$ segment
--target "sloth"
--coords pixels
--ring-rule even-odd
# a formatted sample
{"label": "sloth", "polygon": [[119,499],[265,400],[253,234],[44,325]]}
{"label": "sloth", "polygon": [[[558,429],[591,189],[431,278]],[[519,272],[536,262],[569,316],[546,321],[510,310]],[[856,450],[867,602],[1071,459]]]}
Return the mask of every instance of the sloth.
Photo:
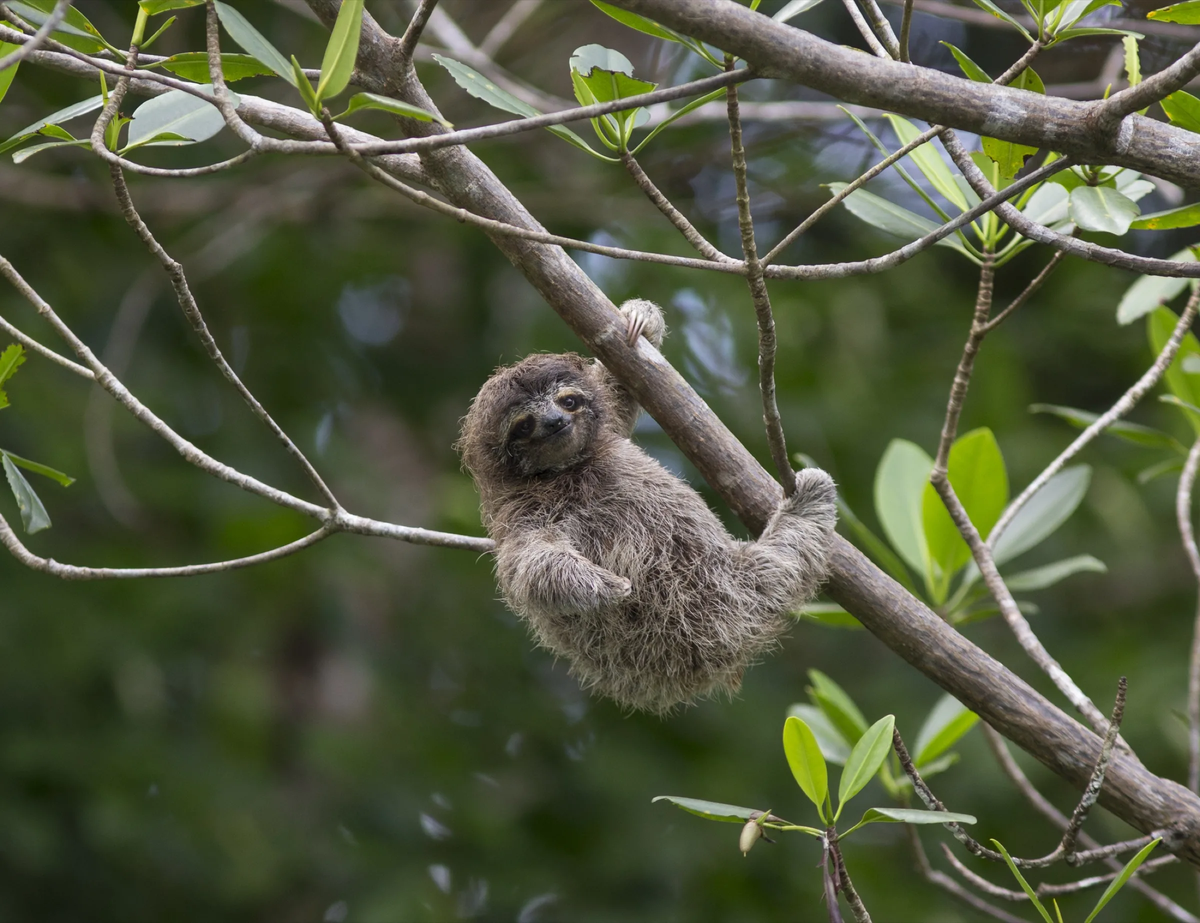
{"label": "sloth", "polygon": [[[507,605],[527,622],[540,645],[567,659],[582,685],[627,707],[661,714],[715,693],[735,694],[746,668],[775,646],[788,625],[788,614],[812,599],[825,577],[835,515],[835,484],[826,472],[811,467],[797,474],[795,492],[783,500],[758,541],[736,541],[696,491],[629,440],[640,409],[633,395],[598,361],[569,354],[536,354],[496,371],[480,389],[463,421],[458,450],[480,493],[483,523],[496,544],[496,577]],[[621,306],[630,346],[640,334],[658,348],[666,331],[661,308],[646,300],[632,300]]]}

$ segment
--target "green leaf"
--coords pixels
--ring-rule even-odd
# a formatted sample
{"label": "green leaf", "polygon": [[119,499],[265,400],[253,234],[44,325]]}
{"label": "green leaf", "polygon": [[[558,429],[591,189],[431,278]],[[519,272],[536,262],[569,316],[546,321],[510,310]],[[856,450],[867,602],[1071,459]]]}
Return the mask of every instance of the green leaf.
{"label": "green leaf", "polygon": [[914,763],[918,768],[922,768],[935,760],[948,750],[978,722],[978,716],[964,706],[950,694],[945,694],[938,701],[928,715],[918,734],[914,750]]}
{"label": "green leaf", "polygon": [[20,467],[56,481],[62,486],[67,487],[74,483],[75,479],[58,470],[16,455],[5,450],[0,450],[15,464]]}
{"label": "green leaf", "polygon": [[652,803],[663,801],[673,804],[690,813],[713,820],[725,822],[737,822],[742,823],[761,812],[755,809],[709,801],[678,796],[661,795],[653,798]]}
{"label": "green leaf", "polygon": [[254,27],[245,18],[240,12],[220,0],[216,0],[215,4],[218,16],[227,33],[244,51],[268,67],[276,74],[294,86],[298,86],[298,81],[288,60]]}
{"label": "green leaf", "polygon": [[90,147],[90,142],[86,140],[78,140],[76,141],[55,141],[29,146],[13,153],[12,160],[14,164],[20,164],[36,154],[46,150],[68,146],[73,146],[85,148]]}
{"label": "green leaf", "polygon": [[[1009,486],[1003,458],[993,433],[987,428],[980,428],[963,435],[952,445],[948,462],[949,480],[971,521],[985,540],[1009,500]],[[939,578],[945,580],[972,559],[971,552],[932,484],[927,482],[923,491],[922,523],[931,562],[940,570]]]}
{"label": "green leaf", "polygon": [[823,0],[790,0],[771,17],[776,21],[782,23],[786,23],[791,19],[819,4]]}
{"label": "green leaf", "polygon": [[43,503],[6,452],[0,452],[0,457],[6,476],[20,512],[26,533],[33,534],[51,527],[51,522]]}
{"label": "green leaf", "polygon": [[[1179,295],[1187,286],[1189,280],[1184,278],[1149,276],[1142,276],[1134,282],[1122,297],[1117,310],[1117,321],[1121,324],[1128,324],[1149,313]],[[1171,261],[1195,262],[1197,257],[1190,247],[1179,251],[1170,257]]]}
{"label": "green leaf", "polygon": [[[571,75],[576,97],[581,105],[612,101],[650,92],[658,85],[632,77],[633,66],[621,52],[591,43],[576,49],[570,60]],[[643,123],[650,116],[646,110],[635,108],[592,120],[598,135],[604,141],[607,135],[602,129],[603,125],[616,126],[616,139],[622,148],[626,145],[634,127]]]}
{"label": "green leaf", "polygon": [[1062,470],[1052,477],[1021,509],[997,541],[993,554],[996,563],[1001,564],[1016,557],[1040,543],[1060,527],[1073,513],[1082,501],[1090,484],[1091,468],[1087,465],[1076,465]]}
{"label": "green leaf", "polygon": [[1124,58],[1124,67],[1128,82],[1131,87],[1138,85],[1142,79],[1139,54],[1137,40],[1131,36],[1125,36],[1123,40]]}
{"label": "green leaf", "polygon": [[[1109,885],[1085,920],[1085,923],[1091,923],[1103,908],[1129,880],[1129,879],[1161,841],[1161,838],[1156,838],[1137,853],[1123,868],[1120,873]],[[1199,8],[1200,0],[1193,0]]]}
{"label": "green leaf", "polygon": [[183,9],[203,5],[204,0],[139,0],[139,7],[149,16],[157,15],[172,10]]}
{"label": "green leaf", "polygon": [[[1191,332],[1185,334],[1175,358],[1166,370],[1165,377],[1168,390],[1178,399],[1189,405],[1200,406],[1200,381],[1184,370],[1183,363],[1190,356],[1200,354],[1200,343]],[[1148,314],[1148,333],[1152,350],[1157,355],[1162,351],[1178,321],[1178,317],[1168,308],[1160,307]],[[1185,408],[1185,412],[1197,433],[1200,434],[1200,412]]]}
{"label": "green leaf", "polygon": [[1070,28],[1056,34],[1058,40],[1065,41],[1073,38],[1091,36],[1109,36],[1116,35],[1140,39],[1145,38],[1143,34],[1128,30],[1099,27]]}
{"label": "green leaf", "polygon": [[11,344],[0,353],[0,408],[7,407],[9,403],[7,396],[3,390],[3,385],[15,374],[17,369],[26,361],[25,350],[21,344]]}
{"label": "green leaf", "polygon": [[[867,824],[880,822],[895,823],[905,823],[923,825],[955,823],[962,824],[975,824],[978,818],[967,814],[904,808],[869,808],[852,830]],[[852,831],[848,831],[843,836],[847,835]]]}
{"label": "green leaf", "polygon": [[815,669],[811,669],[807,672],[812,685],[808,689],[809,695],[828,717],[846,740],[852,744],[857,743],[867,728],[866,720],[853,700],[841,687],[825,674]]}
{"label": "green leaf", "polygon": [[789,707],[787,714],[798,717],[809,727],[817,741],[823,756],[828,763],[843,765],[851,753],[851,746],[826,714],[820,708],[808,704],[798,703]]}
{"label": "green leaf", "polygon": [[939,43],[948,48],[966,77],[975,82],[988,83],[993,82],[989,75],[967,55],[955,46],[945,41]]}
{"label": "green leaf", "polygon": [[[858,188],[841,202],[856,217],[884,232],[896,235],[910,241],[923,237],[937,229],[937,224],[887,200]],[[966,249],[956,235],[950,235],[938,241],[937,245],[952,248],[966,254]],[[835,195],[845,188],[846,183],[831,183],[826,186]]]}
{"label": "green leaf", "polygon": [[1149,229],[1156,230],[1192,227],[1200,223],[1200,203],[1195,203],[1176,208],[1144,215],[1132,222],[1131,227],[1135,229]]}
{"label": "green leaf", "polygon": [[1138,485],[1143,485],[1161,476],[1182,470],[1183,463],[1182,459],[1168,459],[1147,467],[1138,472],[1136,478]]}
{"label": "green leaf", "polygon": [[1026,29],[1013,17],[1004,11],[990,0],[973,0],[977,5],[994,16],[1008,23],[1016,28],[1026,38],[1031,39],[1031,37]]}
{"label": "green leaf", "polygon": [[[964,196],[956,182],[952,173],[930,141],[913,150],[908,156],[939,193],[962,211],[966,211],[969,207]],[[902,145],[908,145],[921,134],[920,130],[909,121],[896,115],[887,112],[886,116]]]}
{"label": "green leaf", "polygon": [[431,113],[424,109],[387,97],[371,93],[362,92],[353,95],[349,100],[347,109],[334,118],[339,119],[358,111],[368,109],[385,111],[395,115],[411,118],[427,122],[436,121],[448,128],[453,128],[452,124],[444,119]]}
{"label": "green leaf", "polygon": [[887,715],[868,728],[854,746],[846,763],[839,782],[837,818],[848,801],[863,789],[879,770],[892,747],[895,715]]}
{"label": "green leaf", "polygon": [[291,58],[291,64],[293,71],[294,83],[306,105],[315,117],[320,117],[320,107],[314,90],[310,82],[303,72],[303,70],[294,54]]}
{"label": "green leaf", "polygon": [[[1171,435],[1161,430],[1128,422],[1123,420],[1117,420],[1104,429],[1106,433],[1137,445],[1154,448],[1165,448],[1186,453],[1186,449]],[[1059,405],[1035,404],[1028,409],[1033,413],[1050,413],[1081,429],[1085,428],[1095,422],[1100,416],[1089,412]]]}
{"label": "green leaf", "polygon": [[[85,53],[95,53],[106,49],[117,53],[121,51],[111,45],[79,10],[76,6],[70,6],[58,27],[52,33],[62,44]],[[12,12],[38,26],[46,22],[55,6],[55,0],[9,0],[7,5]]]}
{"label": "green leaf", "polygon": [[1073,227],[1068,211],[1069,199],[1068,191],[1061,185],[1048,181],[1039,186],[1021,210],[1024,215],[1030,219],[1060,232],[1069,232]]}
{"label": "green leaf", "polygon": [[926,574],[929,554],[924,531],[922,512],[924,492],[934,462],[919,446],[905,440],[895,439],[888,445],[877,469],[874,486],[874,498],[876,513],[886,536],[900,556],[919,573]]}
{"label": "green leaf", "polygon": [[1046,923],[1054,923],[1050,916],[1033,889],[1026,880],[1012,860],[1005,848],[996,839],[991,840],[996,848],[1002,855],[1011,872]]}
{"label": "green leaf", "polygon": [[316,91],[318,105],[337,96],[344,91],[349,84],[357,57],[361,31],[364,6],[364,0],[342,0],[335,23],[326,47],[321,67],[321,74]]}
{"label": "green leaf", "polygon": [[49,126],[57,126],[61,123],[99,109],[104,105],[104,96],[97,95],[61,109],[27,126],[12,136],[0,145],[0,154],[20,144]]}
{"label": "green leaf", "polygon": [[619,9],[599,0],[591,0],[592,4],[613,19],[635,30],[654,37],[681,44],[688,45],[689,41],[684,36],[645,17]]}
{"label": "green leaf", "polygon": [[1058,33],[1061,38],[1062,30],[1081,20],[1094,11],[1106,5],[1115,5],[1120,6],[1119,0],[1069,0],[1064,9]]}
{"label": "green leaf", "polygon": [[824,807],[828,794],[827,768],[813,732],[800,718],[792,715],[786,719],[783,734],[783,744],[787,760],[798,785],[824,818]]}
{"label": "green leaf", "polygon": [[[0,100],[2,102],[11,85],[15,77],[20,64],[20,60],[0,72]],[[0,60],[23,46],[21,45],[0,42]]]}
{"label": "green leaf", "polygon": [[[1012,142],[983,136],[981,142],[984,153],[998,165],[1001,189],[1012,183],[1015,176],[1023,167],[1026,159],[1035,153],[1037,149]],[[1014,88],[1035,92],[1044,95],[1045,91],[1043,82],[1032,68],[1025,68],[1009,85]]]}
{"label": "green leaf", "polygon": [[[448,72],[458,85],[470,95],[498,109],[526,117],[530,117],[542,114],[539,110],[500,88],[481,74],[461,62],[434,53],[433,59]],[[582,150],[603,160],[616,162],[615,158],[608,157],[596,151],[576,133],[562,126],[550,126],[547,130]]]}
{"label": "green leaf", "polygon": [[1047,588],[1076,573],[1087,572],[1105,573],[1108,569],[1103,562],[1093,556],[1084,554],[1005,577],[1005,582],[1012,592],[1027,592]]}
{"label": "green leaf", "polygon": [[798,612],[798,618],[837,628],[860,629],[864,627],[857,619],[840,606],[833,603],[811,603]]}
{"label": "green leaf", "polygon": [[[134,110],[128,133],[126,151],[151,144],[158,145],[176,145],[196,143],[212,138],[225,127],[223,116],[213,103],[181,90],[172,90],[164,94],[150,99]],[[154,140],[165,134],[177,136],[184,140]],[[213,93],[211,85],[205,84],[198,88],[209,94]],[[231,101],[236,106],[239,100],[234,96]]]}
{"label": "green leaf", "polygon": [[1195,132],[1200,132],[1200,99],[1184,91],[1179,90],[1163,99],[1160,104],[1171,122],[1180,127]]}
{"label": "green leaf", "polygon": [[1140,213],[1139,207],[1125,195],[1115,189],[1103,186],[1082,186],[1070,191],[1070,212],[1072,219],[1081,229],[1123,235]]}
{"label": "green leaf", "polygon": [[[194,82],[204,84],[208,83],[210,78],[207,53],[202,52],[189,52],[174,55],[146,67],[160,67],[184,79]],[[255,76],[272,75],[274,71],[255,58],[246,54],[225,53],[221,55],[222,73],[227,83]]]}
{"label": "green leaf", "polygon": [[1184,24],[1195,24],[1200,23],[1200,0],[1185,0],[1187,1],[1171,5],[1146,13],[1147,19],[1165,22],[1172,22]]}

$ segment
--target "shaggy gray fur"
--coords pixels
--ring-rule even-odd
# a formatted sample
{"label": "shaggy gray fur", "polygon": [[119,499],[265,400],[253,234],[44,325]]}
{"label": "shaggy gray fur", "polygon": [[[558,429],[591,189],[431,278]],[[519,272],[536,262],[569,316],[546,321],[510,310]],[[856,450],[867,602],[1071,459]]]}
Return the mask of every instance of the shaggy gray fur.
{"label": "shaggy gray fur", "polygon": [[[496,371],[480,390],[463,422],[459,451],[480,492],[484,525],[497,544],[497,577],[508,605],[528,621],[538,640],[553,653],[566,657],[583,685],[625,706],[660,713],[714,692],[736,693],[746,668],[774,646],[787,627],[786,614],[810,600],[825,577],[827,552],[836,517],[834,483],[824,471],[809,468],[798,475],[796,492],[782,504],[757,542],[735,541],[696,491],[654,461],[628,439],[640,409],[626,389],[599,363],[571,354],[535,355]],[[643,335],[657,347],[666,331],[659,306],[637,299],[621,306],[632,330],[644,323]]]}

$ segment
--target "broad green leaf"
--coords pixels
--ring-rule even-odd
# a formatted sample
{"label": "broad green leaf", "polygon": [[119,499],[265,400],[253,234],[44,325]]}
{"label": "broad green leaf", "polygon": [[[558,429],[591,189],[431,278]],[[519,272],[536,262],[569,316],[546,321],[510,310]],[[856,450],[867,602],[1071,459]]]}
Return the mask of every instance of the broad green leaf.
{"label": "broad green leaf", "polygon": [[358,111],[366,109],[382,110],[393,114],[427,122],[436,121],[448,128],[454,127],[448,121],[421,108],[387,97],[371,93],[362,92],[353,95],[349,100],[347,109],[334,118],[339,119]]}
{"label": "broad green leaf", "polygon": [[[1117,420],[1104,429],[1106,433],[1137,445],[1155,448],[1165,448],[1181,452],[1187,451],[1173,436],[1161,430],[1121,420]],[[1081,429],[1086,428],[1098,419],[1099,415],[1078,409],[1058,405],[1042,404],[1034,404],[1028,409],[1033,413],[1050,413]]]}
{"label": "broad green leaf", "polygon": [[349,84],[357,57],[361,31],[364,6],[364,0],[342,0],[337,17],[325,50],[316,94],[318,105],[341,94]]}
{"label": "broad green leaf", "polygon": [[1007,13],[990,0],[973,0],[977,5],[994,16],[1008,23],[1016,28],[1021,34],[1027,38],[1031,38],[1027,30],[1013,17]]}
{"label": "broad green leaf", "polygon": [[[220,112],[213,103],[181,90],[172,90],[145,102],[134,111],[128,130],[126,151],[149,144],[162,145],[177,145],[201,142],[214,136],[226,126]],[[164,134],[176,135],[186,140],[176,141],[153,139]],[[206,84],[199,88],[211,95],[213,88]],[[231,101],[236,106],[238,101],[235,95]]]}
{"label": "broad green leaf", "polygon": [[[927,142],[907,155],[938,192],[962,211],[966,211],[969,207],[950,170],[931,142]],[[886,116],[902,145],[907,145],[916,139],[922,132],[908,120],[888,112]]]}
{"label": "broad green leaf", "polygon": [[1108,5],[1120,5],[1119,0],[1071,0],[1065,5],[1059,28],[1059,36],[1067,28],[1101,7]]}
{"label": "broad green leaf", "polygon": [[[110,45],[76,6],[70,6],[58,27],[52,33],[56,39],[71,48],[87,53],[94,53],[104,50],[119,51]],[[9,0],[7,5],[12,12],[38,26],[46,22],[55,6],[55,0]]]}
{"label": "broad green leaf", "polygon": [[[20,64],[20,60],[0,72],[0,101],[3,100],[11,85],[15,77]],[[22,47],[21,45],[0,42],[0,60]]]}
{"label": "broad green leaf", "polygon": [[901,557],[920,574],[926,574],[929,554],[924,532],[922,512],[924,492],[934,462],[919,446],[905,440],[895,439],[888,445],[877,469],[874,486],[874,497],[876,512],[886,536]]}
{"label": "broad green leaf", "polygon": [[[210,77],[207,54],[203,52],[189,52],[174,55],[147,67],[160,67],[184,79],[201,84],[208,83]],[[272,75],[274,71],[250,55],[231,53],[221,54],[222,72],[227,83],[255,76]]]}
{"label": "broad green leaf", "polygon": [[755,809],[715,802],[678,796],[661,795],[653,798],[652,803],[663,801],[673,804],[690,813],[713,820],[725,822],[743,822],[762,812]]}
{"label": "broad green leaf", "polygon": [[966,77],[975,82],[989,83],[993,82],[989,75],[967,55],[955,46],[945,41],[939,43],[948,48]]}
{"label": "broad green leaf", "polygon": [[862,629],[863,625],[858,620],[839,605],[832,603],[813,603],[806,606],[798,612],[798,618],[819,623],[830,627],[854,629]]}
{"label": "broad green leaf", "polygon": [[975,824],[978,818],[968,814],[904,808],[870,808],[865,813],[859,823],[853,829],[872,823],[880,822],[917,824],[923,825],[957,823],[962,824]]}
{"label": "broad green leaf", "polygon": [[[1191,332],[1185,334],[1175,358],[1166,370],[1165,377],[1168,390],[1181,401],[1194,407],[1200,407],[1200,380],[1184,371],[1183,364],[1187,357],[1200,354],[1200,343]],[[1165,307],[1159,307],[1148,315],[1148,333],[1152,350],[1157,355],[1161,353],[1179,319],[1171,310]],[[1200,434],[1200,414],[1194,410],[1185,408],[1185,412],[1197,433]]]}
{"label": "broad green leaf", "polygon": [[[596,68],[613,73],[620,73],[632,78],[633,66],[627,57],[620,52],[597,44],[589,44],[575,49],[569,61],[570,68],[585,78],[589,77]],[[620,95],[612,95],[609,99],[620,98]]]}
{"label": "broad green leaf", "polygon": [[[887,200],[858,188],[841,202],[856,217],[884,232],[896,235],[910,241],[923,237],[937,229],[937,224]],[[950,235],[938,241],[937,246],[946,246],[966,254],[966,250],[956,235]],[[845,188],[846,183],[831,183],[826,186],[835,195]]]}
{"label": "broad green leaf", "polygon": [[791,19],[800,14],[818,5],[823,0],[790,0],[783,7],[771,17],[776,21],[782,23],[786,23]]}
{"label": "broad green leaf", "polygon": [[[466,65],[447,57],[434,54],[433,59],[448,72],[458,85],[470,95],[498,109],[526,117],[536,116],[542,114],[539,110],[500,88],[481,74]],[[612,161],[616,160],[596,151],[576,133],[562,126],[551,126],[547,130],[577,147],[601,159]]]}
{"label": "broad green leaf", "polygon": [[[1085,920],[1085,923],[1091,923],[1103,908],[1129,880],[1129,879],[1161,841],[1161,838],[1156,838],[1140,850],[1123,868],[1120,873],[1109,885]],[[1200,6],[1200,0],[1194,0],[1197,6]]]}
{"label": "broad green leaf", "polygon": [[12,160],[14,164],[20,164],[34,155],[47,150],[67,146],[86,148],[90,147],[90,142],[86,140],[78,140],[74,141],[55,141],[29,146],[13,153]]}
{"label": "broad green leaf", "polygon": [[815,669],[809,669],[808,675],[812,685],[807,690],[813,700],[824,712],[847,741],[852,744],[857,743],[867,728],[865,717],[849,695],[836,683],[824,673]]}
{"label": "broad green leaf", "polygon": [[918,734],[914,750],[914,763],[920,769],[935,760],[948,750],[978,722],[979,718],[950,694],[945,694],[938,701],[928,715]]}
{"label": "broad green leaf", "polygon": [[1105,573],[1108,569],[1103,562],[1093,556],[1084,554],[1005,577],[1005,581],[1009,589],[1014,592],[1027,592],[1047,588],[1076,573],[1087,572]]}
{"label": "broad green leaf", "polygon": [[157,15],[167,11],[188,8],[203,5],[204,0],[139,0],[139,7],[150,16]]}
{"label": "broad green leaf", "polygon": [[824,818],[824,807],[828,794],[827,768],[816,739],[811,729],[798,717],[791,715],[786,719],[783,734],[783,744],[787,760],[798,785]]}
{"label": "broad green leaf", "polygon": [[845,763],[851,752],[851,747],[842,734],[822,710],[814,705],[798,703],[789,707],[787,714],[801,719],[812,731],[818,743],[822,754],[827,762],[840,765]]}
{"label": "broad green leaf", "polygon": [[[971,521],[985,540],[1009,500],[1008,480],[1003,458],[993,433],[987,428],[980,428],[963,435],[952,445],[948,462],[949,480]],[[927,482],[923,491],[922,522],[930,559],[940,570],[941,579],[946,579],[971,560],[971,553],[932,484]]]}
{"label": "broad green leaf", "polygon": [[1200,0],[1186,0],[1186,1],[1154,10],[1146,14],[1147,19],[1185,24],[1195,24],[1200,23]]}
{"label": "broad green leaf", "polygon": [[[1117,308],[1117,321],[1121,324],[1128,324],[1149,313],[1181,293],[1187,286],[1189,280],[1182,278],[1149,276],[1142,276],[1136,280],[1124,294]],[[1196,255],[1190,247],[1179,251],[1170,257],[1171,261],[1188,262],[1196,262]]]}
{"label": "broad green leaf", "polygon": [[320,111],[319,103],[314,90],[309,80],[306,76],[297,58],[293,55],[291,59],[291,66],[293,71],[294,83],[306,105],[315,117],[319,117]]}
{"label": "broad green leaf", "polygon": [[291,65],[273,45],[235,9],[220,0],[216,0],[215,5],[221,23],[231,38],[247,53],[268,67],[276,74],[292,85],[297,86],[298,82]]}
{"label": "broad green leaf", "polygon": [[[600,45],[590,44],[576,49],[570,60],[571,76],[576,97],[581,105],[612,101],[650,92],[658,85],[632,77],[633,66],[623,54]],[[607,137],[601,127],[603,123],[620,125],[619,135],[621,145],[627,143],[633,128],[647,120],[650,114],[644,109],[635,108],[592,120],[601,139]]]}
{"label": "broad green leaf", "polygon": [[22,364],[26,361],[25,350],[21,344],[11,344],[0,353],[0,407],[8,406],[8,400],[2,389],[5,382],[11,378]]}
{"label": "broad green leaf", "polygon": [[1134,220],[1139,216],[1140,210],[1134,202],[1118,190],[1102,186],[1082,186],[1070,191],[1070,212],[1073,222],[1084,230],[1104,232],[1119,235],[1125,234]]}
{"label": "broad green leaf", "polygon": [[12,136],[0,145],[0,154],[18,145],[49,126],[56,126],[77,117],[100,109],[104,103],[104,96],[97,95],[61,109],[27,126]]}
{"label": "broad green leaf", "polygon": [[1132,222],[1131,227],[1135,229],[1150,229],[1157,230],[1190,227],[1200,224],[1200,202],[1176,208],[1144,215]]}
{"label": "broad green leaf", "polygon": [[1160,104],[1171,122],[1180,127],[1195,132],[1200,132],[1200,99],[1184,91],[1179,90],[1163,99]]}
{"label": "broad green leaf", "polygon": [[5,450],[0,450],[15,464],[20,467],[51,479],[66,487],[74,483],[75,479],[58,470],[42,464],[23,458]]}
{"label": "broad green leaf", "polygon": [[0,457],[6,476],[20,512],[25,531],[30,535],[51,527],[51,522],[43,503],[6,452],[0,453]]}
{"label": "broad green leaf", "polygon": [[1040,184],[1022,210],[1023,214],[1031,220],[1061,232],[1067,232],[1074,228],[1069,216],[1069,193],[1063,186],[1052,182]]}
{"label": "broad green leaf", "polygon": [[1011,872],[1046,923],[1055,923],[1052,919],[1032,888],[1012,860],[1004,846],[998,841],[993,838],[992,842],[1003,857]]}
{"label": "broad green leaf", "polygon": [[1076,465],[1062,470],[1055,475],[1023,506],[997,541],[993,553],[996,563],[1001,564],[1018,556],[1041,542],[1059,528],[1081,503],[1090,483],[1091,469],[1089,465]]}
{"label": "broad green leaf", "polygon": [[892,747],[895,715],[887,715],[868,728],[854,746],[846,763],[839,782],[837,818],[848,801],[861,791],[879,770]]}

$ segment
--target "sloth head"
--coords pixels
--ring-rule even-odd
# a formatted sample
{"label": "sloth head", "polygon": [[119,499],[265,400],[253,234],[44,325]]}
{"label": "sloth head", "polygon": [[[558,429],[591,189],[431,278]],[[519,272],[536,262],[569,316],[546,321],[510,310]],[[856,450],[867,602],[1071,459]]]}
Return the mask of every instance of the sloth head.
{"label": "sloth head", "polygon": [[465,465],[479,483],[496,479],[508,482],[552,475],[572,469],[591,457],[603,416],[603,394],[599,392],[589,363],[577,354],[533,355],[514,365],[497,370],[481,389],[463,421],[462,437],[458,445]]}

